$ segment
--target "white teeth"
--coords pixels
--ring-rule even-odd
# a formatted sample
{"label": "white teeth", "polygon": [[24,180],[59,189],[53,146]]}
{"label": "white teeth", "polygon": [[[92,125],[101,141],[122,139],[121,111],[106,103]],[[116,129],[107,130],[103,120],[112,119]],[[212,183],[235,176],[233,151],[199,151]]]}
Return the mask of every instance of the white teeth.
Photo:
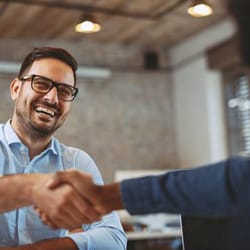
{"label": "white teeth", "polygon": [[55,117],[55,112],[46,108],[42,107],[38,107],[36,110],[39,112],[42,112],[48,114],[53,117],[54,115]]}

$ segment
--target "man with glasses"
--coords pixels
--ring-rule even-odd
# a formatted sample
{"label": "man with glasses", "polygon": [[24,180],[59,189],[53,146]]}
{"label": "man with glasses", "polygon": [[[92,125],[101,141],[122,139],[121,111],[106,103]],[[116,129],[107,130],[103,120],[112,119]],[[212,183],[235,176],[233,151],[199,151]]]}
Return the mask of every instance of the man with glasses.
{"label": "man with glasses", "polygon": [[[126,239],[117,214],[111,213],[94,224],[83,224],[81,232],[69,234],[65,229],[53,230],[49,228],[41,222],[33,207],[27,205],[34,204],[34,200],[50,205],[50,214],[55,220],[55,224],[60,223],[61,228],[74,229],[75,222],[79,220],[89,223],[91,215],[99,220],[99,215],[87,204],[82,201],[81,196],[72,186],[65,184],[54,190],[47,188],[46,183],[56,171],[64,171],[72,168],[90,174],[98,185],[103,183],[101,176],[93,160],[84,152],[78,149],[66,146],[53,137],[53,133],[63,124],[70,110],[71,103],[77,95],[76,76],[77,62],[67,51],[57,48],[44,47],[35,49],[28,54],[22,64],[18,77],[13,80],[10,85],[11,98],[15,103],[12,119],[5,124],[0,124],[0,175],[4,175],[0,180],[0,191],[6,195],[1,195],[0,202],[1,212],[15,208],[20,208],[10,212],[0,213],[0,249],[12,250],[16,249],[29,250],[49,249],[58,250],[87,250],[95,249],[99,250],[126,249]],[[63,222],[56,216],[60,211],[64,216]]]}

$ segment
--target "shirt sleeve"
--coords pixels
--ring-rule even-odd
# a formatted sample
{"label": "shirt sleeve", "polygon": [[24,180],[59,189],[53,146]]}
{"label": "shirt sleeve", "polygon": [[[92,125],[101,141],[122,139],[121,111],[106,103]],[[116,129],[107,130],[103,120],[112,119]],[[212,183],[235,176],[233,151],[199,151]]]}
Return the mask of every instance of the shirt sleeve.
{"label": "shirt sleeve", "polygon": [[222,162],[187,170],[173,171],[157,176],[151,176],[121,181],[121,194],[124,206],[130,214],[141,214],[162,212],[189,215],[214,216],[226,216],[241,215],[249,212],[250,206],[250,159],[242,157],[234,157]]}
{"label": "shirt sleeve", "polygon": [[84,225],[84,232],[80,233],[76,233],[67,235],[69,237],[74,241],[77,246],[79,250],[121,250],[126,249],[127,240],[124,232],[120,223],[118,216],[115,212],[111,212],[113,213],[107,215],[103,217],[102,221],[97,222],[90,225]]}
{"label": "shirt sleeve", "polygon": [[[79,250],[125,250],[127,243],[127,239],[124,231],[120,222],[119,216],[116,212],[112,212],[101,219],[103,220],[90,224],[82,225],[84,232],[70,234],[66,235],[73,240],[77,246]],[[78,151],[75,160],[75,168],[88,173],[91,174],[95,183],[102,185],[103,181],[100,173],[96,165],[90,156],[82,151]]]}

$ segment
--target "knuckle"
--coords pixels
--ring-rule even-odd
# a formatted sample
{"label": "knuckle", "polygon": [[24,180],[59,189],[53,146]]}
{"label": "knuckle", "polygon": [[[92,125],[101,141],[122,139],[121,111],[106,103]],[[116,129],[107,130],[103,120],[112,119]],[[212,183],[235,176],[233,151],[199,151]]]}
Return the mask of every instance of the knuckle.
{"label": "knuckle", "polygon": [[54,177],[57,179],[60,179],[62,177],[63,173],[62,171],[58,171],[54,173]]}

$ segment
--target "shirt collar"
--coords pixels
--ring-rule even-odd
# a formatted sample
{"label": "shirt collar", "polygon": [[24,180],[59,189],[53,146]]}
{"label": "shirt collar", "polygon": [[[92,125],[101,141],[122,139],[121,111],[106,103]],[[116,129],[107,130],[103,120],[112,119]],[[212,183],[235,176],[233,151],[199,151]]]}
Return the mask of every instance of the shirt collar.
{"label": "shirt collar", "polygon": [[7,120],[9,121],[5,124],[4,129],[4,134],[8,144],[10,145],[15,143],[19,143],[22,144],[20,140],[14,130],[11,125],[11,120]]}
{"label": "shirt collar", "polygon": [[[9,145],[14,144],[23,144],[12,127],[11,124],[11,120],[7,120],[9,121],[5,124],[4,129],[5,139],[6,137],[7,142]],[[57,145],[56,141],[57,141],[53,136],[51,142],[46,150],[47,151],[51,151],[53,154],[58,155]]]}

